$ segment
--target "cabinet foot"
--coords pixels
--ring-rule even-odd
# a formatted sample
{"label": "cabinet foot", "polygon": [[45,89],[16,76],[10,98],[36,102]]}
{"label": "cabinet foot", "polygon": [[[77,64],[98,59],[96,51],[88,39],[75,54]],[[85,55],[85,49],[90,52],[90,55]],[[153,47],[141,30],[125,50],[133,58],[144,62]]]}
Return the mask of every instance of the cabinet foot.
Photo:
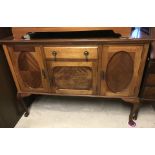
{"label": "cabinet foot", "polygon": [[129,125],[133,127],[137,126],[136,125],[136,123],[132,120],[137,120],[138,114],[141,104],[142,103],[136,103],[132,105],[129,117]]}
{"label": "cabinet foot", "polygon": [[132,127],[135,127],[136,125],[136,124],[133,120],[129,120],[128,124]]}
{"label": "cabinet foot", "polygon": [[22,106],[24,110],[24,116],[27,117],[28,117],[30,113],[28,108],[24,100],[24,97],[30,96],[27,94],[28,95],[24,94],[24,95],[20,93],[17,93],[17,102],[22,105]]}
{"label": "cabinet foot", "polygon": [[23,116],[28,117],[30,113],[29,110],[23,114],[25,115]]}
{"label": "cabinet foot", "polygon": [[140,110],[141,103],[140,99],[136,98],[137,99],[122,99],[125,101],[129,103],[132,103],[131,112],[130,110],[129,120],[128,124],[133,127],[137,126],[135,125],[137,124],[133,121],[136,120],[137,120],[138,116],[139,108]]}

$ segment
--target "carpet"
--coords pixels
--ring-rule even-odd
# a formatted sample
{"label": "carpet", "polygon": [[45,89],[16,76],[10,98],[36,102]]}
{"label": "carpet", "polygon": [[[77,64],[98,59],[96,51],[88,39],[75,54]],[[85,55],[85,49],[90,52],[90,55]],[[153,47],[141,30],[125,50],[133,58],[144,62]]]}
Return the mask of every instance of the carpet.
{"label": "carpet", "polygon": [[[15,128],[126,128],[130,127],[128,124],[128,118],[130,110],[130,106],[122,101],[118,100],[111,100],[100,98],[78,97],[44,96],[39,96],[32,104],[30,109],[30,113],[29,117],[22,117],[17,124]],[[138,118],[137,122],[137,128],[155,128],[155,112],[150,104],[146,104],[141,107]]]}

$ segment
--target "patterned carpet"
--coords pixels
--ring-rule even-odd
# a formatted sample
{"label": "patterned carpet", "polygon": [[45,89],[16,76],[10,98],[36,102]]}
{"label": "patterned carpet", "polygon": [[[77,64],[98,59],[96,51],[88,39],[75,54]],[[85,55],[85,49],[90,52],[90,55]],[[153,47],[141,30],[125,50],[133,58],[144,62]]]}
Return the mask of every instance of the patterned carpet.
{"label": "patterned carpet", "polygon": [[[16,128],[129,128],[128,121],[128,117],[130,110],[130,106],[122,101],[116,100],[110,100],[98,98],[78,97],[69,97],[47,96],[41,96],[36,99],[32,105],[30,109],[30,115],[26,118],[23,116],[20,120],[16,126]],[[137,125],[137,128],[155,128],[155,112],[150,104],[145,105],[141,109],[139,113],[138,120],[136,121]]]}

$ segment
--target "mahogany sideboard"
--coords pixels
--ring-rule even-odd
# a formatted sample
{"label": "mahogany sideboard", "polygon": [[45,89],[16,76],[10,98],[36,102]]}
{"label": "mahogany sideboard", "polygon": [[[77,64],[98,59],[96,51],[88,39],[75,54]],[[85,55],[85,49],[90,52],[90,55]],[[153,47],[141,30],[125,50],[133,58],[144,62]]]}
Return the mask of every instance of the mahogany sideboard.
{"label": "mahogany sideboard", "polygon": [[[112,38],[95,38],[95,36],[92,38],[64,38],[36,39],[25,39],[19,38],[19,32],[16,38],[11,38],[2,40],[3,48],[18,91],[17,95],[19,99],[32,94],[60,95],[100,97],[107,98],[120,98],[125,101],[133,104],[129,117],[129,124],[133,126],[136,124],[132,119],[137,119],[138,109],[139,111],[140,99],[139,94],[144,71],[145,64],[147,59],[149,49],[150,41],[149,39],[133,39],[128,37]],[[30,113],[26,107],[25,107],[26,116]]]}

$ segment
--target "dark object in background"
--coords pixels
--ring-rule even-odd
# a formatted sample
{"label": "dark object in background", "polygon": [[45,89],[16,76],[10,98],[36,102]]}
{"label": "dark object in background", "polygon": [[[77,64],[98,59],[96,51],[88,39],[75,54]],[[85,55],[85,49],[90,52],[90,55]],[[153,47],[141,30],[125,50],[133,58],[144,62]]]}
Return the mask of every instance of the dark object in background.
{"label": "dark object in background", "polygon": [[[19,104],[17,104],[16,89],[11,73],[5,56],[3,49],[0,44],[0,128],[10,128],[14,127],[23,114],[24,113],[23,110],[22,106]],[[5,38],[11,35],[12,35],[11,28],[2,28],[1,26],[0,31],[0,39]]]}
{"label": "dark object in background", "polygon": [[[24,112],[23,104],[17,100],[17,91],[8,65],[3,49],[1,45],[0,46],[0,128],[10,128],[14,127],[17,123],[19,119],[20,119]],[[11,28],[2,28],[1,26],[0,31],[0,39],[5,38],[6,38],[12,35]],[[32,96],[24,99],[24,103],[28,106],[30,106],[34,99],[34,96]]]}
{"label": "dark object in background", "polygon": [[[152,105],[155,110],[155,42],[154,40],[151,44],[149,51],[149,53],[145,68],[145,70],[142,83],[140,91],[140,96],[144,103],[146,102],[152,104]],[[150,30],[150,34],[153,39],[155,39],[155,28],[152,27]]]}
{"label": "dark object in background", "polygon": [[118,33],[114,33],[114,31],[112,30],[94,30],[92,31],[82,31],[74,32],[76,31],[70,32],[41,32],[29,33],[31,39],[53,39],[51,38],[57,39],[62,38],[60,39],[79,38],[118,38],[122,36]]}
{"label": "dark object in background", "polygon": [[12,32],[11,27],[0,27],[0,39],[7,38],[7,37],[12,36]]}
{"label": "dark object in background", "polygon": [[[139,30],[144,33],[148,35],[150,34],[150,27],[139,27]],[[133,31],[138,28],[135,27],[132,27],[132,31]]]}
{"label": "dark object in background", "polygon": [[14,82],[12,78],[12,76],[5,57],[4,52],[1,46],[0,47],[0,128],[11,128],[15,126],[18,121],[21,117],[23,113],[23,110],[20,104],[18,105],[17,106],[16,93],[16,88]]}
{"label": "dark object in background", "polygon": [[148,35],[150,34],[150,28],[148,27],[142,27],[140,28],[141,32],[142,32]]}

